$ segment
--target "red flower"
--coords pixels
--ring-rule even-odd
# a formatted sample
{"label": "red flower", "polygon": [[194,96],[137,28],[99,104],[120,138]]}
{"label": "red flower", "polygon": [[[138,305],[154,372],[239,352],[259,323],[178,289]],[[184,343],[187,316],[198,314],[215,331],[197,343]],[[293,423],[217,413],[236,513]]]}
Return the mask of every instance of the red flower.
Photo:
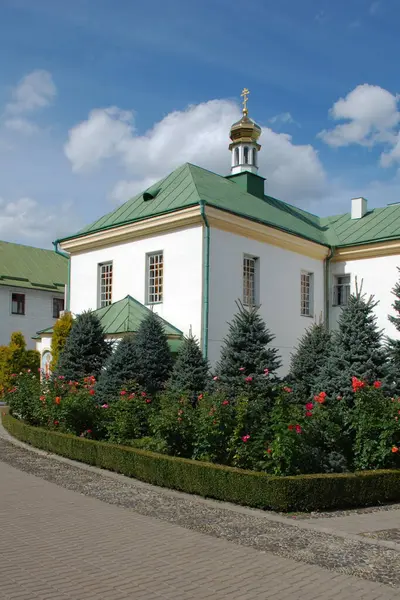
{"label": "red flower", "polygon": [[202,400],[203,398],[203,394],[201,394],[198,396],[198,400]]}
{"label": "red flower", "polygon": [[338,395],[337,397],[337,401],[338,399],[339,401],[343,399],[344,398],[340,395]]}
{"label": "red flower", "polygon": [[93,389],[92,388],[89,392],[89,394],[93,396],[94,394],[95,396],[95,390]]}
{"label": "red flower", "polygon": [[320,392],[318,395],[314,396],[314,400],[319,403],[321,404],[324,403],[327,395],[326,392],[322,391],[324,392]]}
{"label": "red flower", "polygon": [[59,405],[61,401],[61,397],[57,396],[55,399],[55,404]]}
{"label": "red flower", "polygon": [[55,426],[59,425],[59,421],[58,420],[54,420],[54,425],[57,425]]}
{"label": "red flower", "polygon": [[267,448],[266,451],[268,454],[272,453],[272,449],[271,448]]}
{"label": "red flower", "polygon": [[397,453],[399,452],[399,448],[395,446],[393,446],[391,451],[393,452],[391,453]]}
{"label": "red flower", "polygon": [[146,401],[147,404],[150,404],[151,403],[151,399],[149,398],[147,398]]}
{"label": "red flower", "polygon": [[128,399],[133,399],[135,396],[134,392],[133,394],[132,392],[128,397]]}
{"label": "red flower", "polygon": [[308,417],[312,417],[313,414],[312,411],[306,411],[305,416]]}
{"label": "red flower", "polygon": [[302,429],[300,425],[298,423],[295,428],[296,429],[296,433],[300,434],[302,433]]}
{"label": "red flower", "polygon": [[61,375],[59,375],[58,378],[60,380],[64,380],[65,378],[65,376]]}
{"label": "red flower", "polygon": [[241,437],[243,438],[241,438],[244,443],[247,443],[250,438],[250,435],[248,434],[243,436]]}
{"label": "red flower", "polygon": [[215,421],[214,419],[213,424],[216,425],[217,423],[216,419]]}
{"label": "red flower", "polygon": [[356,392],[363,388],[364,388],[365,384],[364,382],[353,376],[352,379],[352,386],[353,392]]}
{"label": "red flower", "polygon": [[41,396],[40,397],[40,401],[44,402],[46,399],[47,398],[43,395]]}
{"label": "red flower", "polygon": [[294,425],[290,424],[288,427],[288,428],[290,431],[294,430]]}
{"label": "red flower", "polygon": [[229,401],[228,400],[224,400],[222,403],[223,406],[229,405]]}
{"label": "red flower", "polygon": [[373,383],[373,387],[377,389],[381,388],[382,384],[380,381],[376,381]]}
{"label": "red flower", "polygon": [[127,394],[126,390],[122,390],[120,393],[121,396],[123,396]]}
{"label": "red flower", "polygon": [[285,392],[290,393],[293,391],[292,388],[285,386],[283,389]]}
{"label": "red flower", "polygon": [[245,378],[245,382],[247,383],[251,383],[253,381],[253,377],[249,376]]}
{"label": "red flower", "polygon": [[141,392],[141,396],[144,397],[146,396],[146,392]]}
{"label": "red flower", "polygon": [[90,434],[92,433],[92,430],[91,429],[87,429],[87,433]]}
{"label": "red flower", "polygon": [[312,402],[310,402],[306,404],[305,407],[308,411],[313,409],[314,406]]}

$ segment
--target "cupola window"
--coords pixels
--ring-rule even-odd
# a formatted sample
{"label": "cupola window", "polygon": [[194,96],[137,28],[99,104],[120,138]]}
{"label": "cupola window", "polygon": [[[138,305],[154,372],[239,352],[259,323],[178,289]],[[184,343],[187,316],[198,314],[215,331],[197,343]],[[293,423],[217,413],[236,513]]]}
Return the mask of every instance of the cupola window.
{"label": "cupola window", "polygon": [[244,147],[244,164],[249,164],[249,149],[246,145],[246,147]]}
{"label": "cupola window", "polygon": [[240,148],[236,147],[234,153],[234,164],[235,166],[239,165],[239,149]]}
{"label": "cupola window", "polygon": [[254,148],[253,147],[252,153],[253,157],[252,155],[253,160],[253,162],[252,160],[254,166],[257,166],[257,150]]}

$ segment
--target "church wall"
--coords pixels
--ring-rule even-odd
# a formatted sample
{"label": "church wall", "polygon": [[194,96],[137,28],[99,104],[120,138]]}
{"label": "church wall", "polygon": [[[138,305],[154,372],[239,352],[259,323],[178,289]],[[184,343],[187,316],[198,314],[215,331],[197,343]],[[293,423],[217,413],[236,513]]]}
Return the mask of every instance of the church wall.
{"label": "church wall", "polygon": [[86,310],[97,308],[98,288],[98,263],[113,261],[113,274],[112,303],[121,300],[129,294],[141,303],[145,303],[146,285],[146,254],[163,250],[164,269],[163,284],[163,303],[154,305],[154,310],[173,325],[188,334],[191,325],[193,334],[200,338],[201,330],[202,267],[202,226],[184,229],[147,238],[139,239],[105,248],[89,251],[71,256],[71,311],[76,314]]}
{"label": "church wall", "polygon": [[351,292],[355,292],[355,287],[356,277],[359,286],[363,282],[362,290],[368,296],[372,294],[379,303],[375,309],[378,327],[385,330],[385,334],[395,338],[400,336],[395,328],[388,320],[388,314],[395,315],[392,306],[394,297],[391,291],[399,277],[399,273],[396,268],[400,266],[400,255],[395,255],[391,256],[386,256],[331,263],[330,325],[333,329],[337,327],[337,320],[342,309],[338,307],[333,306],[333,289],[337,275],[351,275]]}
{"label": "church wall", "polygon": [[[11,334],[17,331],[21,331],[25,338],[28,349],[35,349],[35,341],[31,339],[39,330],[49,327],[54,324],[52,298],[64,298],[63,294],[25,288],[0,286],[0,345],[5,345],[9,343]],[[16,293],[25,294],[25,315],[17,315],[11,314],[11,293]]]}
{"label": "church wall", "polygon": [[243,290],[243,255],[248,254],[259,258],[259,298],[261,305],[260,312],[267,325],[276,336],[274,344],[279,349],[283,363],[281,374],[287,374],[290,361],[290,355],[304,331],[313,322],[313,318],[300,316],[300,279],[302,270],[313,273],[314,303],[314,314],[317,320],[324,310],[324,270],[323,261],[311,258],[274,246],[216,229],[212,229],[211,234],[210,308],[209,323],[209,357],[212,365],[218,360],[222,341],[228,330],[227,322],[231,320],[237,309],[235,301],[242,298]]}

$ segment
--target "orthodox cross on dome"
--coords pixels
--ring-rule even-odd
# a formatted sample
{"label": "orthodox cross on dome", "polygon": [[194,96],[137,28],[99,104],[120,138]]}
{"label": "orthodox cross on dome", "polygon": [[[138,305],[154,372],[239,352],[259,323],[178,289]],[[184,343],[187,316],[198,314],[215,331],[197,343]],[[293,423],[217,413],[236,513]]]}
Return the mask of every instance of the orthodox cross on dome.
{"label": "orthodox cross on dome", "polygon": [[248,112],[247,105],[248,100],[248,96],[250,93],[250,91],[246,88],[244,88],[241,94],[241,97],[243,97],[243,108],[242,110],[243,114],[247,116]]}

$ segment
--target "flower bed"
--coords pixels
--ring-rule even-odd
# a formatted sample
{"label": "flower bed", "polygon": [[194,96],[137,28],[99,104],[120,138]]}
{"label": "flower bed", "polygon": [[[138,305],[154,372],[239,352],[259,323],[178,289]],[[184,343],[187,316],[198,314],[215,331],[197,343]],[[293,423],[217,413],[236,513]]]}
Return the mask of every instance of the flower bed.
{"label": "flower bed", "polygon": [[153,484],[216,499],[259,508],[283,511],[310,511],[374,505],[400,501],[400,470],[365,471],[360,473],[308,475],[276,477],[262,473],[158,454],[133,448],[109,444],[27,425],[2,411],[3,426],[16,438],[38,448],[78,461],[117,472]]}

